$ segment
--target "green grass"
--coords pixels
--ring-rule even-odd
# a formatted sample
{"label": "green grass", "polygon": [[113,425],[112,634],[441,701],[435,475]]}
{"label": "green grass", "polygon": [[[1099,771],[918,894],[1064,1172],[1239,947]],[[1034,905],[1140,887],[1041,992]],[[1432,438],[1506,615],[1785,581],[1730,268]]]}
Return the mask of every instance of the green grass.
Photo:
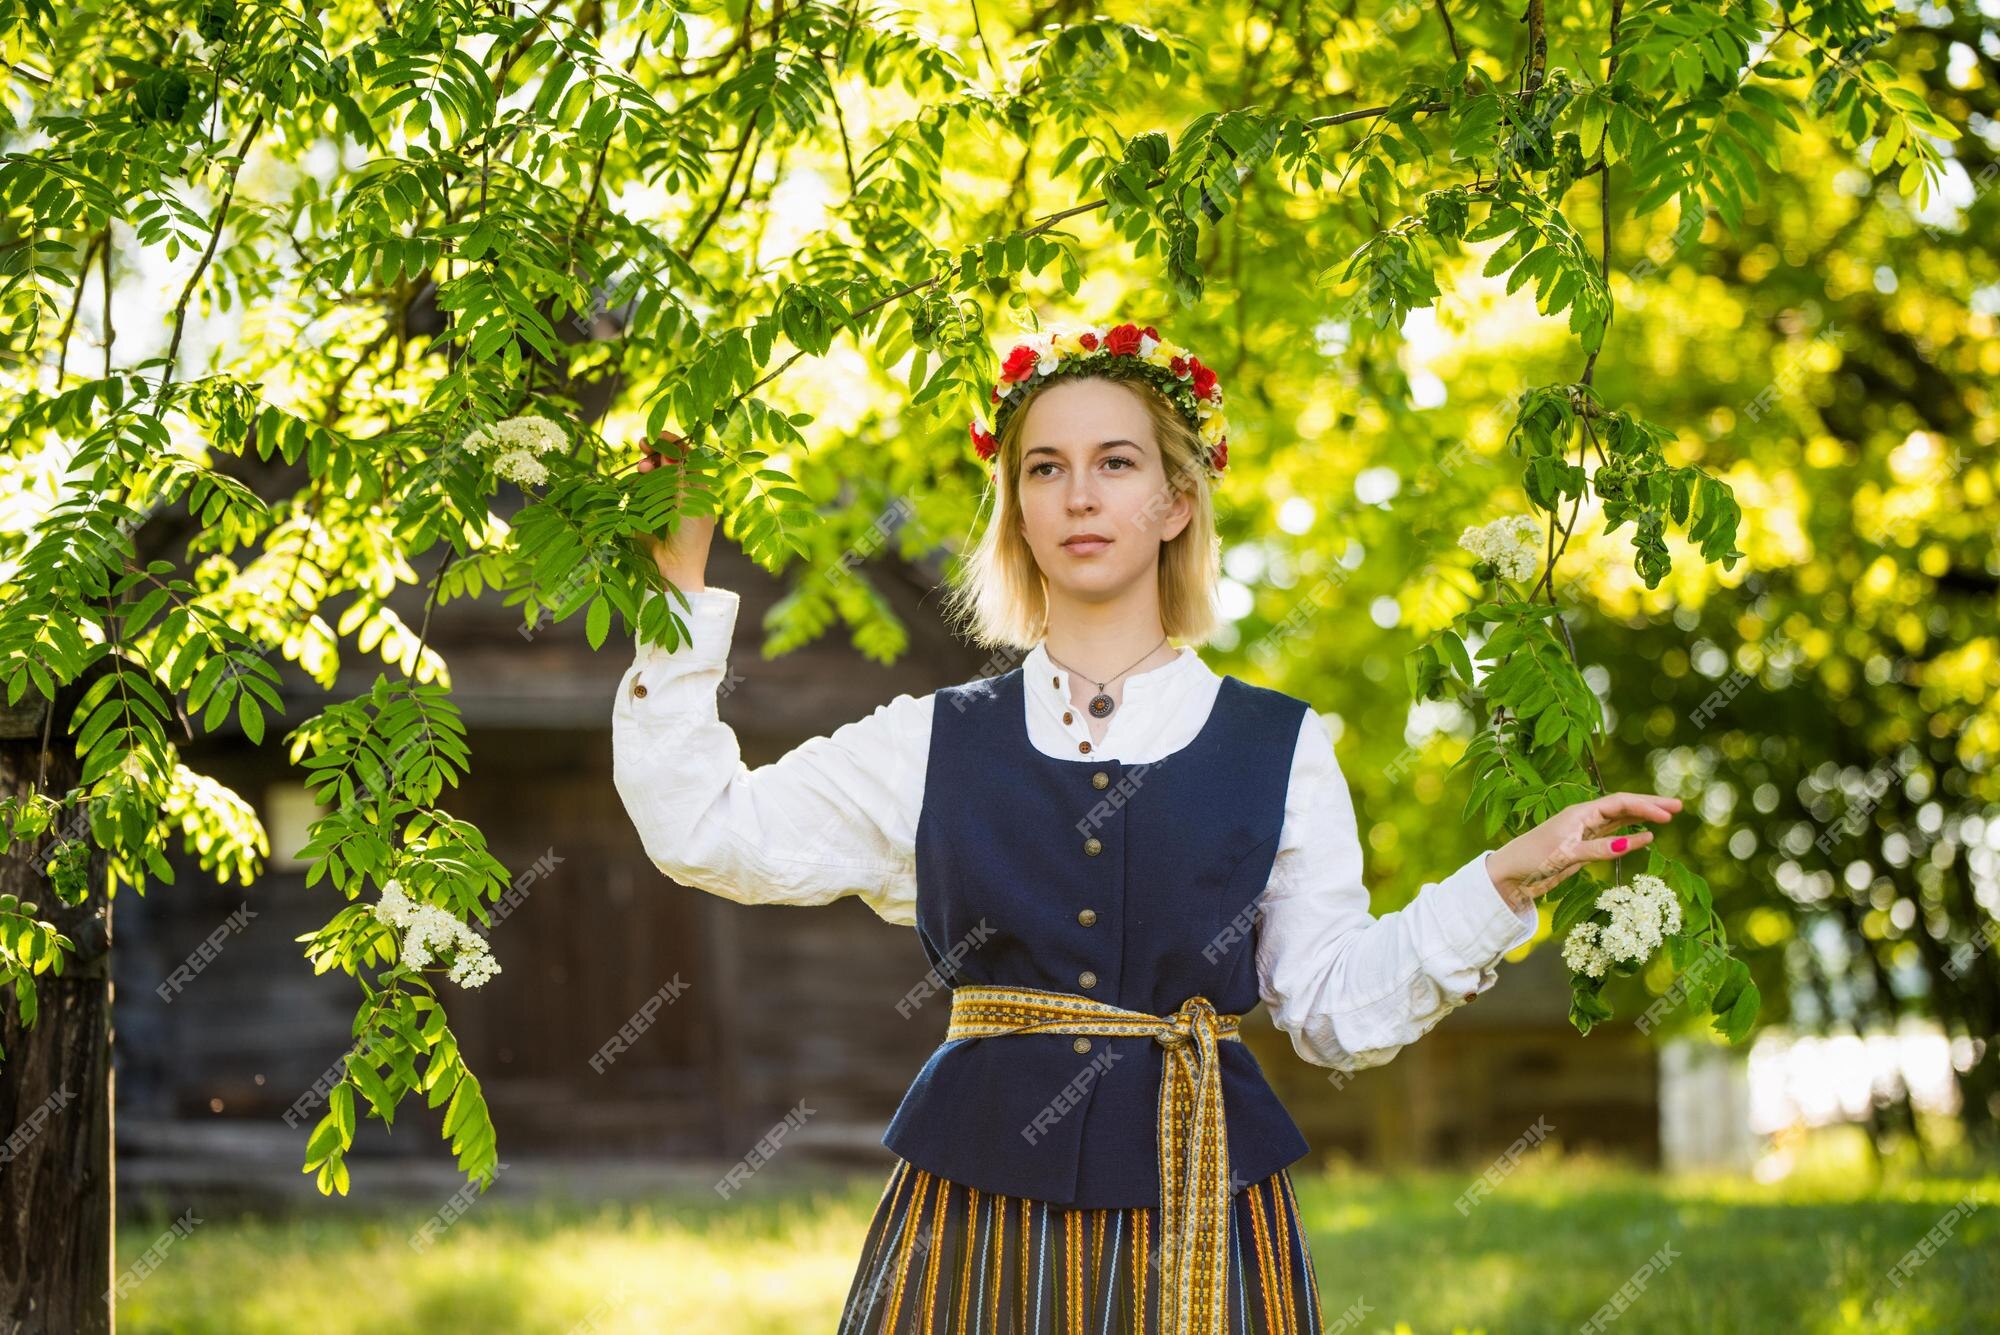
{"label": "green grass", "polygon": [[[1329,1324],[1360,1302],[1367,1313],[1340,1332],[1574,1332],[1665,1245],[1674,1257],[1606,1329],[1614,1335],[1708,1332],[1946,1332],[2000,1329],[2000,1175],[1874,1179],[1864,1165],[1835,1158],[1771,1186],[1736,1178],[1668,1178],[1557,1156],[1534,1151],[1465,1215],[1454,1206],[1473,1173],[1296,1173]],[[494,1196],[478,1201],[424,1254],[407,1245],[427,1209],[358,1218],[211,1219],[193,1228],[119,1306],[125,1332],[553,1332],[684,1332],[688,1335],[820,1335],[832,1329],[882,1177],[871,1173],[821,1189],[747,1191],[734,1203],[691,1195],[638,1204],[513,1204]],[[1946,1213],[1968,1198],[1978,1204],[1899,1289],[1889,1272]],[[130,1219],[121,1224],[119,1262],[129,1267],[170,1221]]]}

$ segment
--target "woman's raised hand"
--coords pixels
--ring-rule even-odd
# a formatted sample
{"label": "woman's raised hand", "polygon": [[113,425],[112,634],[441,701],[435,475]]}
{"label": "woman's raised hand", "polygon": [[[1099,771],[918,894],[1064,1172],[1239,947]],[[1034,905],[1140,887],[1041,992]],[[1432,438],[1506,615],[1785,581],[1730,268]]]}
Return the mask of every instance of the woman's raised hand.
{"label": "woman's raised hand", "polygon": [[[713,515],[682,515],[666,537],[643,535],[640,540],[669,583],[684,591],[696,591],[705,587],[705,569],[716,521]],[[639,462],[636,471],[644,473],[661,468],[679,468],[687,458],[690,448],[685,438],[671,431],[663,431]]]}
{"label": "woman's raised hand", "polygon": [[1644,847],[1655,837],[1652,830],[1640,830],[1630,835],[1614,833],[1639,821],[1667,822],[1682,808],[1682,799],[1656,794],[1617,792],[1569,806],[1490,854],[1486,862],[1488,874],[1506,901],[1519,909],[1552,890],[1586,864],[1610,860]]}

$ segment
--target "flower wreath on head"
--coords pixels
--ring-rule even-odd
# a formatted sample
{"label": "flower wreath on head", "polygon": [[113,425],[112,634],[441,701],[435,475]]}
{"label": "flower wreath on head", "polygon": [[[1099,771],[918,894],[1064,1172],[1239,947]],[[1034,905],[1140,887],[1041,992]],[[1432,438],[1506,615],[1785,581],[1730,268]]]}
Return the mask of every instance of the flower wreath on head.
{"label": "flower wreath on head", "polygon": [[1000,377],[989,397],[996,406],[993,429],[987,429],[983,416],[975,415],[969,431],[980,460],[991,463],[998,451],[998,435],[1026,395],[1021,392],[1058,375],[1086,374],[1113,366],[1129,368],[1168,397],[1204,444],[1203,461],[1211,478],[1219,477],[1227,465],[1228,436],[1222,393],[1214,372],[1184,348],[1161,339],[1156,328],[1125,323],[1107,329],[1088,325],[1066,325],[1025,335],[1014,343],[1003,360]]}

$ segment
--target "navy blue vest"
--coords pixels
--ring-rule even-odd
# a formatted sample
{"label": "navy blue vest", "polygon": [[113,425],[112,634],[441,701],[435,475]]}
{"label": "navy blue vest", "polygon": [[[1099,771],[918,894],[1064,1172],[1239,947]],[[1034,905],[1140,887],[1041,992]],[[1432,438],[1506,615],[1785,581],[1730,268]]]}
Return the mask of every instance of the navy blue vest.
{"label": "navy blue vest", "polygon": [[[1222,1014],[1246,1013],[1260,1002],[1255,969],[1256,900],[1267,885],[1282,828],[1290,770],[1307,704],[1294,697],[1224,675],[1210,715],[1192,743],[1151,763],[1046,756],[1028,738],[1021,667],[937,692],[916,848],[918,936],[943,982],[1014,985],[1076,993],[1159,1016],[1200,993]],[[1089,1051],[1077,1052],[1072,1034],[1012,1034],[944,1042],[915,1077],[881,1141],[900,1157],[937,1175],[986,1190],[1083,1209],[1159,1205],[1157,1105],[1166,1052],[1152,1037],[1089,1036]],[[1219,1043],[1230,1167],[1238,1190],[1298,1160],[1309,1147],[1243,1042]],[[939,990],[923,1008],[949,1008],[949,992]]]}

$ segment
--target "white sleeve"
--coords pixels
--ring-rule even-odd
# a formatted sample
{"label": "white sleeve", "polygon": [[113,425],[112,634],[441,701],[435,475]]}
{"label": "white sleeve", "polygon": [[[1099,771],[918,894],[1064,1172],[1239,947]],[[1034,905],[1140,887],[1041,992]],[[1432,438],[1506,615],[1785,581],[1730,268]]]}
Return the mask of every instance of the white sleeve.
{"label": "white sleeve", "polygon": [[1409,905],[1375,918],[1363,876],[1363,853],[1349,789],[1322,719],[1309,710],[1302,725],[1287,798],[1284,826],[1269,885],[1261,897],[1256,950],[1260,991],[1277,1028],[1289,1035],[1298,1054],[1309,1063],[1345,1071],[1384,1064],[1455,1009],[1494,985],[1499,958],[1534,936],[1539,918],[1535,903],[1517,912],[1503,898],[1484,867],[1489,851],[1481,852],[1441,882],[1426,884]]}
{"label": "white sleeve", "polygon": [[809,906],[856,894],[887,922],[914,926],[916,902],[914,842],[927,764],[933,697],[904,694],[825,736],[811,738],[776,760],[752,770],[743,764],[735,732],[718,717],[718,702],[740,600],[736,592],[710,586],[687,592],[689,640],[670,652],[657,645],[639,645],[619,687],[613,711],[613,776],[618,792],[652,862],[675,881],[740,902]]}

